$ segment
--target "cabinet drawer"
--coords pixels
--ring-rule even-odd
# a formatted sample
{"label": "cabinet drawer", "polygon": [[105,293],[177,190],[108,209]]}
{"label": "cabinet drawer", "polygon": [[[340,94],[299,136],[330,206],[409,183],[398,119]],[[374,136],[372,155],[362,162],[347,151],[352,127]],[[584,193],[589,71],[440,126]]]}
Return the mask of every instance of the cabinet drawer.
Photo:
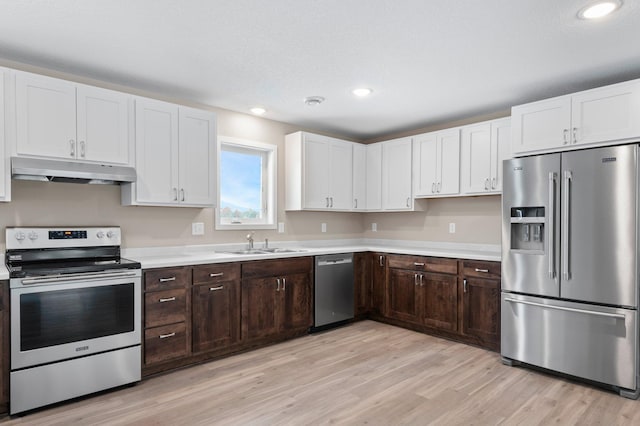
{"label": "cabinet drawer", "polygon": [[145,293],[145,327],[149,328],[169,324],[186,321],[186,289],[174,289],[163,291]]}
{"label": "cabinet drawer", "polygon": [[187,340],[186,327],[185,323],[179,323],[145,330],[145,347],[144,352],[145,364],[149,364],[180,357],[187,355]]}
{"label": "cabinet drawer", "polygon": [[500,279],[501,275],[501,262],[473,261],[466,261],[466,260],[462,262],[462,276],[496,279]]}
{"label": "cabinet drawer", "polygon": [[163,290],[173,288],[185,288],[189,282],[189,277],[190,269],[186,268],[163,268],[153,270],[145,271],[144,276],[145,291]]}
{"label": "cabinet drawer", "polygon": [[439,258],[416,256],[388,256],[388,266],[391,268],[415,270],[416,271],[433,272],[447,274],[457,274],[458,270],[457,264],[457,260],[453,259]]}
{"label": "cabinet drawer", "polygon": [[217,264],[198,266],[193,268],[193,285],[202,284],[208,284],[229,281],[235,281],[240,279],[240,269],[241,271],[240,263],[233,263],[229,264]]}
{"label": "cabinet drawer", "polygon": [[293,258],[273,260],[247,262],[242,265],[242,278],[266,277],[302,273],[311,272],[313,265],[311,257],[304,257],[302,258]]}

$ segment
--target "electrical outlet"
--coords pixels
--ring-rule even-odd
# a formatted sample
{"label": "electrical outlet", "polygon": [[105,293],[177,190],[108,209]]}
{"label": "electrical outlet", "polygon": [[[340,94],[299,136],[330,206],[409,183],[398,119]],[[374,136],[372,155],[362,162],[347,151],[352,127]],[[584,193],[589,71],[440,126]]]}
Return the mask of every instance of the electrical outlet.
{"label": "electrical outlet", "polygon": [[279,222],[278,225],[278,233],[284,233],[285,231],[285,226],[284,222]]}
{"label": "electrical outlet", "polygon": [[327,231],[327,224],[325,223],[321,223],[321,231],[322,233],[326,233]]}
{"label": "electrical outlet", "polygon": [[377,223],[372,223],[371,226],[371,231],[373,232],[377,232]]}
{"label": "electrical outlet", "polygon": [[452,234],[456,232],[456,224],[454,223],[449,223],[449,233],[453,233]]}
{"label": "electrical outlet", "polygon": [[199,222],[197,223],[192,223],[192,235],[204,235],[204,223]]}

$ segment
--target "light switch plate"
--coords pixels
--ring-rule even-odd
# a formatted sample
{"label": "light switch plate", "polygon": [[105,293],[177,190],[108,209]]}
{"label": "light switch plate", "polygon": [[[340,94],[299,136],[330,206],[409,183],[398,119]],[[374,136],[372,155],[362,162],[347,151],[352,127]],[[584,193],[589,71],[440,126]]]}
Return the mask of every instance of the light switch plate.
{"label": "light switch plate", "polygon": [[373,232],[377,232],[377,223],[372,223],[371,226],[371,231]]}
{"label": "light switch plate", "polygon": [[192,235],[204,235],[204,223],[199,222],[197,223],[192,223]]}
{"label": "light switch plate", "polygon": [[449,223],[449,233],[453,233],[452,234],[456,232],[456,224],[454,223]]}
{"label": "light switch plate", "polygon": [[326,233],[327,231],[327,224],[325,223],[321,223],[321,232]]}
{"label": "light switch plate", "polygon": [[278,233],[284,233],[285,231],[285,226],[284,222],[279,222],[278,225]]}

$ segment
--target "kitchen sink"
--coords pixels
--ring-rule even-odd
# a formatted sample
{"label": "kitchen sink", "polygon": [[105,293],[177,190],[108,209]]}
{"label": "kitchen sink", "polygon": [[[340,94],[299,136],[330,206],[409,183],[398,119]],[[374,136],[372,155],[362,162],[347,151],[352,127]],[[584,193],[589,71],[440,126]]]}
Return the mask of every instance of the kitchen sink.
{"label": "kitchen sink", "polygon": [[234,251],[229,251],[225,253],[232,254],[242,255],[261,254],[284,253],[289,253],[302,252],[306,250],[295,249],[281,248],[259,248],[254,249],[246,249]]}

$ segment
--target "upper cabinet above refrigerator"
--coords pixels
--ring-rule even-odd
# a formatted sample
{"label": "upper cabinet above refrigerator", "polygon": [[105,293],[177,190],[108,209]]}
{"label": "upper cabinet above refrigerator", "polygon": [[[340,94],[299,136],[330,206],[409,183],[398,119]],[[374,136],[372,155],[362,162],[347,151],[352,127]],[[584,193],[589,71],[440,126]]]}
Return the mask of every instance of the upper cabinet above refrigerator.
{"label": "upper cabinet above refrigerator", "polygon": [[513,107],[512,112],[512,150],[515,156],[576,149],[581,148],[631,142],[640,137],[640,80],[630,81]]}

